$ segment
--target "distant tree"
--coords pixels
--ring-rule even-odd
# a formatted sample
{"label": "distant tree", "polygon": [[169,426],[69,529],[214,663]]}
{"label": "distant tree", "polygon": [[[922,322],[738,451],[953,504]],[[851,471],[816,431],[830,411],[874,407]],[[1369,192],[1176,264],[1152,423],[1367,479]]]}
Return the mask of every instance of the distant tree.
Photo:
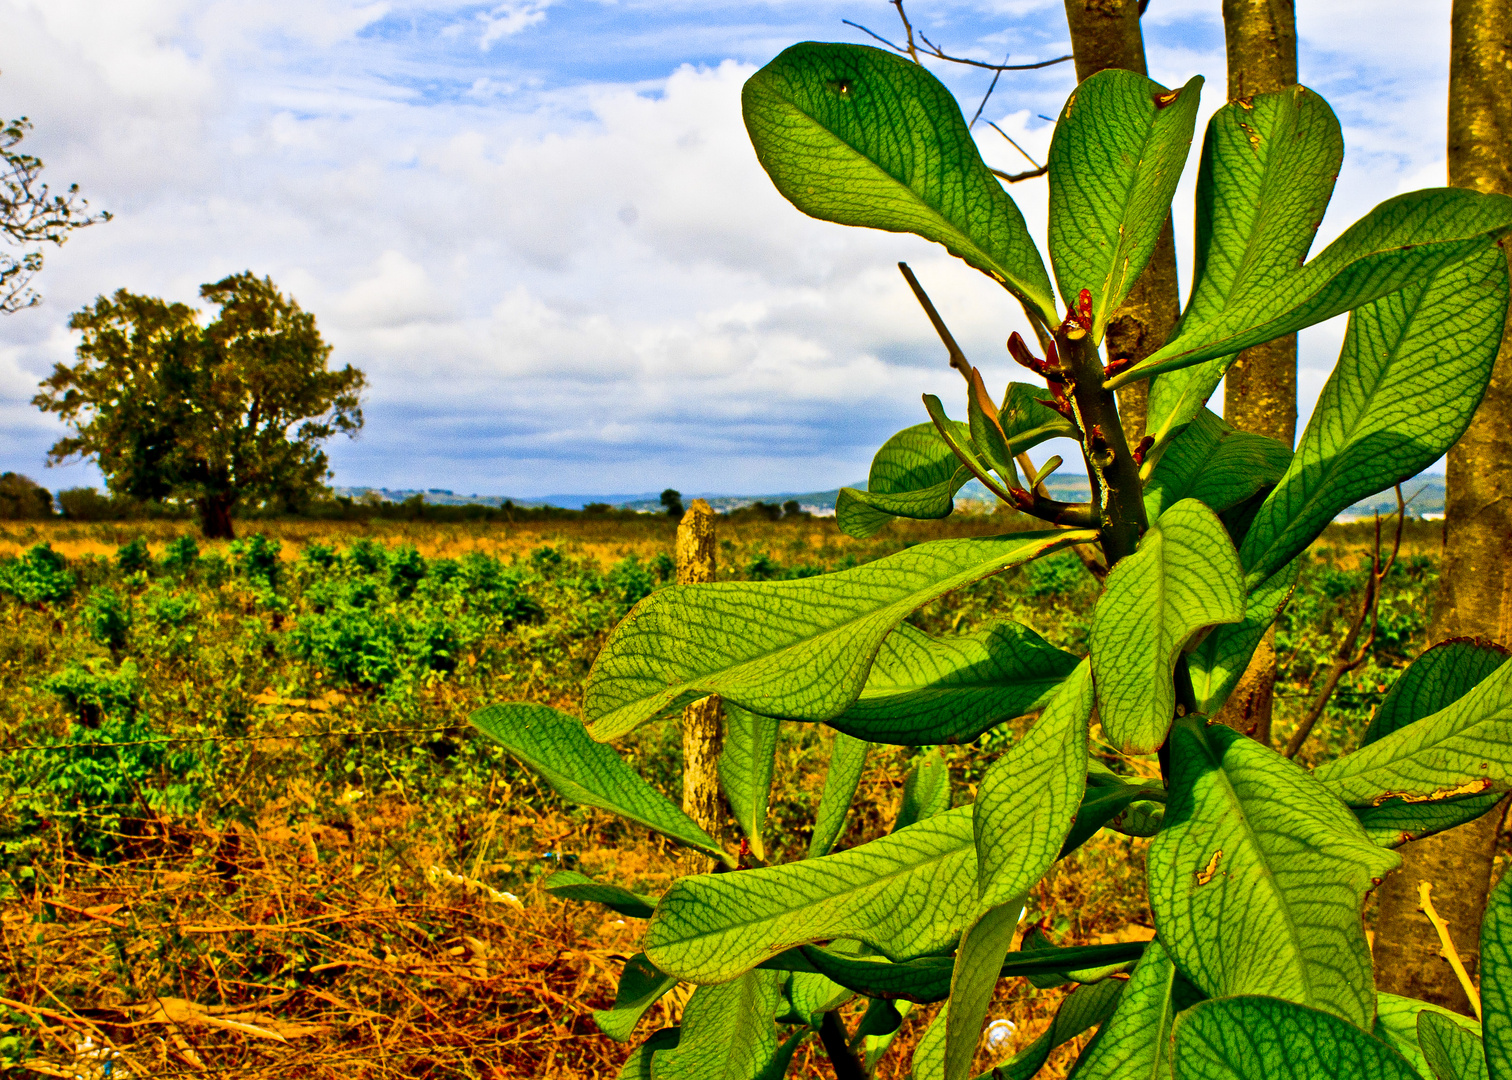
{"label": "distant tree", "polygon": [[593,502],[585,504],[581,510],[586,514],[595,515],[601,515],[609,513],[612,509],[611,504],[600,502]]}
{"label": "distant tree", "polygon": [[660,500],[667,514],[674,518],[681,519],[685,512],[680,492],[675,489],[668,488],[661,493]]}
{"label": "distant tree", "polygon": [[0,520],[34,520],[52,517],[52,495],[29,478],[12,472],[0,473]]}
{"label": "distant tree", "polygon": [[232,511],[242,502],[298,507],[321,489],[330,471],[321,443],[339,431],[353,436],[363,423],[358,396],[367,383],[363,373],[349,366],[328,370],[329,346],[321,339],[314,317],[278,291],[270,279],[245,272],[201,287],[201,297],[221,306],[218,318],[201,327],[198,312],[186,305],[119,291],[73,314],[69,326],[84,333],[74,366],[57,365],[32,403],[72,425],[74,434],[55,443],[48,455],[50,464],[77,457],[94,459],[113,494],[146,500],[176,500],[194,503],[206,538],[232,538]]}
{"label": "distant tree", "polygon": [[39,179],[43,166],[41,159],[15,150],[33,125],[25,116],[0,125],[0,234],[8,243],[26,248],[19,256],[0,251],[0,312],[11,313],[38,304],[42,298],[30,288],[30,282],[43,265],[43,255],[36,245],[51,243],[61,246],[73,230],[111,219],[110,213],[89,214],[86,201],[79,197],[77,184],[70,185],[64,195],[55,195]]}
{"label": "distant tree", "polygon": [[813,516],[808,512],[803,510],[799,501],[795,499],[785,501],[782,505],[782,511],[784,519],[792,519],[803,518]]}

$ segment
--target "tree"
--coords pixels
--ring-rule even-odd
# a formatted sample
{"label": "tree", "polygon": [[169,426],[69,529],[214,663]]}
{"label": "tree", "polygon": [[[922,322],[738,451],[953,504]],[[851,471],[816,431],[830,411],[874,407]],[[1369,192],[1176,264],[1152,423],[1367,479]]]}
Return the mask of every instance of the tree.
{"label": "tree", "polygon": [[197,506],[206,538],[231,538],[233,509],[245,502],[298,506],[318,490],[329,475],[327,457],[320,444],[338,432],[353,436],[364,423],[358,400],[367,378],[349,365],[337,371],[326,367],[330,349],[318,332],[314,317],[278,291],[270,280],[244,272],[201,287],[200,297],[220,306],[219,317],[204,327],[192,307],[120,291],[73,314],[68,325],[83,334],[74,366],[57,365],[32,402],[45,412],[56,413],[75,430],[48,451],[50,464],[76,457],[94,459],[114,494],[146,500],[185,500]]}
{"label": "tree", "polygon": [[33,520],[50,518],[52,514],[52,495],[29,478],[12,472],[0,473],[0,520]]}
{"label": "tree", "polygon": [[47,184],[40,181],[43,161],[15,150],[34,125],[23,116],[0,126],[0,234],[8,243],[29,248],[18,257],[0,251],[0,312],[11,313],[40,303],[41,297],[30,288],[31,279],[43,268],[43,254],[34,245],[49,243],[61,246],[74,230],[111,219],[110,213],[89,214],[87,201],[78,196],[78,184],[71,184],[64,195],[52,194]]}
{"label": "tree", "polygon": [[[866,491],[842,489],[835,517],[845,533],[870,536],[892,518],[941,519],[971,477],[1044,528],[918,543],[865,565],[802,580],[681,583],[649,594],[608,637],[584,685],[583,720],[534,702],[490,706],[471,719],[568,798],[617,813],[741,872],[684,875],[657,898],[571,872],[547,878],[545,891],[648,919],[642,951],[627,963],[614,1008],[595,1017],[605,1032],[626,1039],[652,1000],[688,981],[679,1028],[657,1032],[633,1052],[622,1076],[784,1076],[800,1042],[817,1034],[840,1078],[868,1076],[909,1003],[945,1002],[914,1051],[913,1076],[958,1080],[973,1075],[983,1023],[1002,977],[1073,987],[1047,1032],[993,1072],[1029,1078],[1057,1045],[1098,1026],[1072,1072],[1078,1080],[1144,1077],[1414,1079],[1413,1057],[1441,1076],[1470,1077],[1481,1042],[1422,1003],[1378,994],[1361,909],[1405,842],[1476,817],[1512,785],[1512,665],[1423,656],[1405,671],[1356,749],[1313,770],[1208,718],[1221,708],[1294,586],[1306,552],[1340,511],[1427,468],[1463,435],[1492,375],[1512,289],[1502,244],[1512,232],[1512,197],[1439,188],[1389,198],[1309,260],[1314,206],[1331,191],[1343,155],[1339,122],[1322,98],[1294,87],[1226,104],[1208,122],[1198,168],[1195,282],[1179,331],[1139,363],[1104,353],[1110,324],[1157,247],[1195,128],[1201,78],[1171,90],[1127,70],[1104,70],[1080,82],[1060,114],[1049,153],[1048,269],[1014,201],[981,161],[957,102],[921,67],[879,49],[807,42],[787,49],[746,82],[742,110],[758,159],[781,194],[819,220],[919,234],[990,276],[1035,324],[1043,356],[1014,334],[1008,350],[1035,378],[995,392],[936,323],[966,387],[963,420],[927,393],[924,421],[895,435],[876,453]],[[1070,547],[1096,547],[1107,567],[1083,655],[1057,649],[1011,618],[1012,601],[979,633],[931,637],[908,619],[943,596]],[[1055,864],[1103,828],[1151,839],[1144,854],[1155,940],[1058,946],[1021,920]],[[1228,425],[1204,405],[1238,352],[1349,311],[1343,349],[1297,448]],[[729,717],[717,770],[743,841],[734,853],[605,744],[716,693]],[[781,725],[824,723],[837,731],[808,852],[761,850]],[[872,743],[917,748],[891,833],[833,853]],[[1512,1066],[1512,904],[1500,895],[1487,922],[1499,962],[1489,966],[1484,1052],[1496,1077]],[[1078,441],[1092,498],[1080,504],[1052,501],[1015,470],[1021,452],[1058,436]],[[1033,713],[969,792],[953,793],[941,746],[969,755],[985,731]],[[1152,377],[1147,436],[1128,445],[1115,392]],[[853,1031],[839,1010],[867,998]]]}
{"label": "tree", "polygon": [[661,493],[660,501],[667,515],[677,519],[681,519],[685,511],[681,498],[680,492],[675,489],[668,488]]}
{"label": "tree", "polygon": [[[1512,336],[1503,339],[1491,382],[1469,429],[1449,453],[1442,560],[1432,628],[1433,639],[1476,637],[1512,646],[1508,545],[1512,530]],[[1478,955],[1476,932],[1486,900],[1500,826],[1506,811],[1504,802],[1473,823],[1403,847],[1404,869],[1388,878],[1380,890],[1376,945],[1385,989],[1468,1011],[1470,1004],[1453,971],[1441,956],[1437,934],[1420,910],[1419,881],[1433,882],[1440,911],[1452,927],[1470,972],[1476,971]],[[1454,0],[1451,22],[1448,153],[1449,182],[1452,186],[1512,195],[1512,11],[1503,0]]]}

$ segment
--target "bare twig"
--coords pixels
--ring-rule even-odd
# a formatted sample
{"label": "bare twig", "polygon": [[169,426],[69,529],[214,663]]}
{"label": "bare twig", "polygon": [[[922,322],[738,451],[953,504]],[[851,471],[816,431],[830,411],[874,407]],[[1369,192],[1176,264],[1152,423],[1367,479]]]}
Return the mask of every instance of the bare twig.
{"label": "bare twig", "polygon": [[1016,174],[1011,174],[989,167],[989,172],[1008,183],[1014,183],[1044,175],[1048,172],[1048,166],[1041,166],[1036,169]]}
{"label": "bare twig", "polygon": [[1015,140],[995,122],[989,120],[987,123],[1002,136],[1016,149],[1038,170],[1043,172],[1044,168]]}
{"label": "bare twig", "polygon": [[1453,943],[1447,923],[1437,913],[1431,901],[1432,882],[1419,881],[1420,907],[1439,937],[1445,958],[1449,961],[1473,1010],[1477,1020],[1482,1020],[1482,1007],[1480,995],[1465,967]]}
{"label": "bare twig", "polygon": [[[1398,504],[1396,529],[1390,556],[1383,564],[1381,557],[1381,521],[1378,513],[1375,520],[1375,543],[1372,555],[1372,565],[1362,602],[1348,633],[1337,651],[1334,663],[1318,695],[1284,750],[1286,758],[1294,758],[1312,731],[1343,676],[1361,665],[1367,657],[1377,635],[1379,600],[1382,585],[1397,559],[1402,539],[1405,517],[1405,504],[1399,484],[1395,489]],[[1369,632],[1357,648],[1356,642],[1368,616],[1370,623]]]}
{"label": "bare twig", "polygon": [[898,266],[913,292],[948,351],[951,366],[959,371],[969,384],[971,379],[971,366],[916,277],[906,263],[899,262]]}
{"label": "bare twig", "polygon": [[932,42],[921,32],[916,34],[903,6],[903,0],[888,0],[897,10],[904,26],[907,44],[899,45],[864,26],[849,19],[842,19],[843,23],[861,31],[894,51],[919,63],[919,50],[916,38],[924,43],[928,55],[949,62],[996,72],[1039,69],[1072,60],[1072,56],[1068,54],[1048,60],[1033,63],[1016,65],[994,64],[948,54],[939,46]]}

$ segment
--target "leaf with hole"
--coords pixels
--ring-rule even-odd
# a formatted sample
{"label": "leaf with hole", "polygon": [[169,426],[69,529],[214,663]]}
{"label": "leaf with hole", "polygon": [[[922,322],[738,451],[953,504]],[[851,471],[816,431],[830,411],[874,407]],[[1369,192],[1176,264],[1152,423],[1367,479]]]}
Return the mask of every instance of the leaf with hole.
{"label": "leaf with hole", "polygon": [[1370,953],[1362,922],[1363,898],[1401,859],[1371,843],[1351,813],[1315,778],[1293,762],[1226,727],[1188,717],[1177,722],[1171,733],[1170,757],[1173,776],[1163,829],[1151,842],[1148,861],[1150,900],[1163,943],[1183,973],[1209,997],[1262,993],[1323,1009],[1362,1027],[1369,1027],[1375,1007]]}
{"label": "leaf with hole", "polygon": [[778,190],[805,214],[837,223],[915,234],[935,242],[1004,286],[1048,324],[1057,321],[1049,279],[1019,210],[982,161],[954,97],[928,70],[892,53],[865,46],[808,42],[790,47],[746,81],[742,96],[743,115],[756,155]]}
{"label": "leaf with hole", "polygon": [[1085,288],[1092,298],[1092,341],[1101,342],[1106,326],[1148,263],[1166,219],[1190,147],[1203,81],[1198,75],[1181,88],[1172,91],[1134,72],[1109,67],[1083,80],[1068,98],[1055,127],[1049,154],[1049,249],[1057,285],[1069,307]]}

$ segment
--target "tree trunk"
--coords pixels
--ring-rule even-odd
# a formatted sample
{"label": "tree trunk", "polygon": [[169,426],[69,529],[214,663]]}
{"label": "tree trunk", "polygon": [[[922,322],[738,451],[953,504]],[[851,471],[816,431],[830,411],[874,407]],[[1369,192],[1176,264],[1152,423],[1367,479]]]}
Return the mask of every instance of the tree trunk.
{"label": "tree trunk", "polygon": [[[682,717],[683,775],[682,808],[696,823],[717,840],[722,840],[724,809],[718,776],[718,760],[722,746],[722,708],[717,694],[687,705]],[[699,584],[715,580],[715,515],[706,500],[696,499],[687,508],[678,525],[675,552],[677,584]],[[678,862],[682,874],[708,873],[717,865],[716,860],[697,851],[684,850]]]}
{"label": "tree trunk", "polygon": [[202,534],[205,539],[234,539],[234,528],[231,512],[234,501],[232,496],[225,494],[216,494],[203,497],[196,501],[201,520]]}
{"label": "tree trunk", "polygon": [[[1473,634],[1512,644],[1512,612],[1508,604],[1507,554],[1512,542],[1512,340],[1504,336],[1490,387],[1469,429],[1448,455],[1446,512],[1432,639]],[[1402,847],[1404,866],[1380,887],[1375,946],[1378,985],[1382,990],[1415,996],[1468,1014],[1469,1005],[1448,963],[1441,957],[1437,936],[1418,907],[1418,881],[1434,882],[1433,903],[1449,924],[1456,947],[1471,974],[1478,969],[1479,933],[1500,826],[1506,812],[1506,801],[1474,823]],[[1454,0],[1451,21],[1448,165],[1451,186],[1512,195],[1512,8],[1503,0]]]}
{"label": "tree trunk", "polygon": [[[1127,357],[1139,362],[1166,342],[1180,312],[1172,225],[1167,219],[1149,263],[1125,301],[1107,325],[1106,352],[1108,359]],[[1147,74],[1138,0],[1065,0],[1078,82],[1107,67]],[[1147,417],[1148,381],[1141,381],[1117,392],[1120,418],[1131,446],[1143,436]]]}
{"label": "tree trunk", "polygon": [[[1293,0],[1223,0],[1227,63],[1227,89],[1229,101],[1280,90],[1297,83],[1296,33]],[[1289,447],[1294,445],[1297,413],[1297,340],[1294,334],[1243,351],[1225,375],[1224,418],[1234,428],[1279,439]],[[1276,665],[1274,626],[1268,630],[1234,693],[1218,715],[1220,721],[1251,736],[1264,745],[1270,745]]]}

